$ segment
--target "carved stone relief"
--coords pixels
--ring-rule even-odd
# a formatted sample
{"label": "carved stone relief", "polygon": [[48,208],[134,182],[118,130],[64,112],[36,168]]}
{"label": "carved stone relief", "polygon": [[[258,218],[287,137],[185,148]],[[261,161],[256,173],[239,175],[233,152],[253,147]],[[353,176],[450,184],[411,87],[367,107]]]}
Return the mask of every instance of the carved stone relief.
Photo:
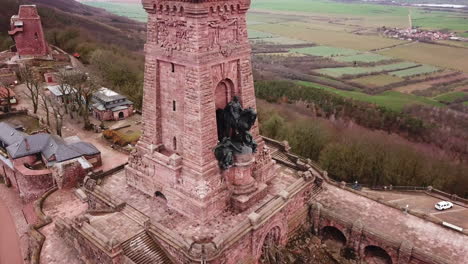
{"label": "carved stone relief", "polygon": [[166,50],[166,55],[171,57],[173,50],[185,51],[189,51],[189,41],[194,31],[192,26],[187,25],[186,21],[175,20],[165,19],[157,19],[157,41],[158,45]]}
{"label": "carved stone relief", "polygon": [[220,52],[225,56],[230,56],[236,45],[239,41],[239,24],[237,18],[229,18],[225,15],[221,15],[220,19],[208,22],[209,32],[209,49],[219,48]]}

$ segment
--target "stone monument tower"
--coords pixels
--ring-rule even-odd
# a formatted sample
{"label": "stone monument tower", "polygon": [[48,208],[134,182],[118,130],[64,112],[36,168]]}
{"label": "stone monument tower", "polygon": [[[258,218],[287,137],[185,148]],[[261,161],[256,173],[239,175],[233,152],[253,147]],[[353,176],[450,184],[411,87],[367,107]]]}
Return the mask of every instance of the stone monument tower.
{"label": "stone monument tower", "polygon": [[11,30],[8,32],[15,42],[18,55],[23,56],[48,56],[49,50],[44,34],[41,22],[41,19],[38,13],[35,5],[21,5],[19,9],[19,14],[11,17]]}
{"label": "stone monument tower", "polygon": [[[127,183],[149,195],[158,195],[167,199],[168,206],[187,216],[206,219],[216,215],[230,206],[239,212],[244,210],[264,196],[267,182],[275,175],[273,163],[268,150],[260,138],[257,123],[249,124],[250,132],[238,134],[229,127],[225,136],[220,130],[223,125],[222,113],[227,111],[228,104],[235,99],[242,109],[242,114],[250,114],[250,121],[254,121],[256,104],[251,64],[251,49],[247,36],[246,13],[250,6],[250,0],[207,1],[203,0],[175,0],[171,1],[151,0],[143,0],[143,5],[149,15],[147,29],[146,62],[143,107],[144,133],[137,146],[137,151],[133,153],[126,169]],[[221,141],[236,145],[237,152],[225,147],[226,160],[231,160],[227,167],[220,166],[214,151]],[[256,141],[255,147],[246,147],[239,138],[245,136]]]}

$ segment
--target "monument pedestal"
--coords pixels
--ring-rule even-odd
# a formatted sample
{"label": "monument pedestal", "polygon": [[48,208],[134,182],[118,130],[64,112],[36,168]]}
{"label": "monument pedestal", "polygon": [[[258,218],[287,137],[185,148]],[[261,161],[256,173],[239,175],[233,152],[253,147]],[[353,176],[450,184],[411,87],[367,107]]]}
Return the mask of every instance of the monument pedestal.
{"label": "monument pedestal", "polygon": [[239,213],[244,211],[249,208],[254,204],[265,197],[267,193],[267,185],[263,183],[259,183],[255,188],[255,191],[251,193],[247,194],[243,194],[237,195],[233,193],[231,197],[231,204],[232,208],[234,211]]}
{"label": "monument pedestal", "polygon": [[227,171],[227,179],[230,184],[232,193],[231,196],[231,205],[234,211],[239,212],[245,211],[247,209],[266,195],[267,185],[263,183],[258,183],[252,176],[253,166],[252,166],[255,160],[253,153],[246,151],[248,152],[240,153],[234,155],[234,166]]}

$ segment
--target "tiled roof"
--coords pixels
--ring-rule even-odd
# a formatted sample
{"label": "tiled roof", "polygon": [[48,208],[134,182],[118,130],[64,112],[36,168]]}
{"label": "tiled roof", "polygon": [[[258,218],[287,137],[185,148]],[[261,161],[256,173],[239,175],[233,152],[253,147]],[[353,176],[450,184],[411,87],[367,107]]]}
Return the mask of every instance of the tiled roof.
{"label": "tiled roof", "polygon": [[27,135],[22,132],[18,131],[6,123],[2,122],[0,122],[0,141],[2,141],[7,146],[19,141],[23,139],[23,138]]}
{"label": "tiled roof", "polygon": [[[76,142],[68,145],[64,140],[59,137],[45,133],[41,133],[33,135],[29,135],[16,131],[12,127],[5,123],[0,123],[0,140],[5,143],[8,154],[14,159],[37,154],[41,154],[48,160],[55,156],[55,161],[60,162],[80,157],[84,155],[95,155],[101,152],[91,144],[84,142]],[[7,137],[13,133],[15,133],[13,136]]]}
{"label": "tiled roof", "polygon": [[16,95],[12,89],[4,87],[0,87],[0,98],[7,98],[8,96],[8,90],[10,94],[10,98],[11,97],[17,96]]}

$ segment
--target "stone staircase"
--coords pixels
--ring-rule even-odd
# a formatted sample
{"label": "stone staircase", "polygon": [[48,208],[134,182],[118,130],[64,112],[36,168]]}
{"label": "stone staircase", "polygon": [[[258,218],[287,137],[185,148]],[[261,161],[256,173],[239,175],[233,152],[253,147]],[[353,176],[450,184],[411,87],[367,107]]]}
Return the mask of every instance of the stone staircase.
{"label": "stone staircase", "polygon": [[166,254],[164,250],[144,231],[139,234],[131,239],[123,243],[122,246],[125,255],[135,263],[138,264],[171,264],[173,263]]}

